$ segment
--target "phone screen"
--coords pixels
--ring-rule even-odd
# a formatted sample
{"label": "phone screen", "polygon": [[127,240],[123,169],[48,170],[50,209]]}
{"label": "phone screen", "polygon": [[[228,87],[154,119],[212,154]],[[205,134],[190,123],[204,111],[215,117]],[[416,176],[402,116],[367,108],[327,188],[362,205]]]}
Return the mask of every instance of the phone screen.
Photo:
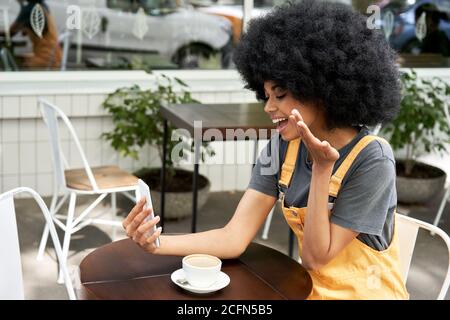
{"label": "phone screen", "polygon": [[[138,183],[140,196],[141,198],[145,197],[146,199],[146,203],[144,207],[146,209],[147,209],[151,208],[152,210],[151,214],[147,217],[146,217],[144,221],[146,222],[154,218],[153,206],[152,204],[150,190],[149,186],[142,180],[140,179],[139,178]],[[153,234],[157,229],[156,225],[155,225],[152,230],[149,231],[147,235],[149,236]],[[158,237],[155,242],[156,247],[160,247],[160,242],[159,237]]]}

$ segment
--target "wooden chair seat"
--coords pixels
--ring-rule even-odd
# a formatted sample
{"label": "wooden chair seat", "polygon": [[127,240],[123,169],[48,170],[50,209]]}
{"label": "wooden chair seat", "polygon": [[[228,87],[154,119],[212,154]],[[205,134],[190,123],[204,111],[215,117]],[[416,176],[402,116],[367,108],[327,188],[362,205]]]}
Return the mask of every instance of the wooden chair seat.
{"label": "wooden chair seat", "polygon": [[[103,166],[91,168],[95,179],[99,189],[111,189],[138,185],[137,184],[138,178],[116,166]],[[78,190],[89,191],[94,190],[84,169],[73,169],[71,170],[65,170],[65,178],[67,187]]]}

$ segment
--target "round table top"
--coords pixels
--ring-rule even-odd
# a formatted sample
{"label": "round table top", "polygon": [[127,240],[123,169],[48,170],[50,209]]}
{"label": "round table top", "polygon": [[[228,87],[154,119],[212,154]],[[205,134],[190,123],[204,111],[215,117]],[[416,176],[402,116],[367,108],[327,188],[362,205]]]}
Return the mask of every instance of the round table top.
{"label": "round table top", "polygon": [[80,265],[80,278],[82,285],[78,293],[80,299],[149,299],[153,300],[158,299],[182,300],[191,299],[251,300],[285,300],[290,299],[303,300],[309,295],[312,289],[312,281],[307,271],[294,260],[278,251],[256,243],[250,244],[246,251],[237,259],[223,260],[222,269],[231,279],[230,285],[214,293],[204,294],[196,294],[185,291],[172,282],[170,277],[173,272],[181,268],[182,257],[154,255],[147,253],[129,239],[125,239],[108,244],[97,249],[85,257]]}

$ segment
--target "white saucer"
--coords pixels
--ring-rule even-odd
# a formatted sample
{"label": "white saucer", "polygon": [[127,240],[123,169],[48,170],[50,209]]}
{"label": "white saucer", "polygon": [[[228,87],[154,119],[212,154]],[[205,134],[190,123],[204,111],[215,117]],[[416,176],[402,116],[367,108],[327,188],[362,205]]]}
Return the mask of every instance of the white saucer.
{"label": "white saucer", "polygon": [[195,287],[189,284],[184,285],[177,282],[176,280],[185,280],[185,274],[182,268],[175,271],[171,275],[171,280],[177,285],[182,288],[191,292],[196,293],[202,294],[214,292],[224,288],[230,283],[230,279],[228,275],[221,271],[218,280],[212,285],[208,287],[204,288]]}

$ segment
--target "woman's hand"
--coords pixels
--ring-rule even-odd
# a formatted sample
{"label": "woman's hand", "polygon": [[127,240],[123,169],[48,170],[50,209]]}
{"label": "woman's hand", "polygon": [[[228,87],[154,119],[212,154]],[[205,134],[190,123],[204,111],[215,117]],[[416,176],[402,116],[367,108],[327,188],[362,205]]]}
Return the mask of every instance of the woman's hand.
{"label": "woman's hand", "polygon": [[321,141],[312,134],[308,127],[304,122],[302,117],[298,111],[299,110],[294,109],[289,117],[289,121],[291,121],[296,127],[300,138],[307,148],[310,155],[312,159],[314,167],[327,168],[332,168],[334,164],[339,157],[339,152],[334,148],[326,141]]}
{"label": "woman's hand", "polygon": [[157,216],[153,219],[147,222],[144,222],[144,219],[152,213],[152,209],[143,209],[146,201],[144,197],[137,203],[122,223],[123,227],[126,231],[128,237],[129,237],[141,247],[141,248],[150,253],[154,253],[158,249],[155,245],[155,241],[162,231],[161,227],[157,228],[156,232],[149,236],[147,234],[148,231],[153,229],[153,228],[159,221],[161,217]]}

